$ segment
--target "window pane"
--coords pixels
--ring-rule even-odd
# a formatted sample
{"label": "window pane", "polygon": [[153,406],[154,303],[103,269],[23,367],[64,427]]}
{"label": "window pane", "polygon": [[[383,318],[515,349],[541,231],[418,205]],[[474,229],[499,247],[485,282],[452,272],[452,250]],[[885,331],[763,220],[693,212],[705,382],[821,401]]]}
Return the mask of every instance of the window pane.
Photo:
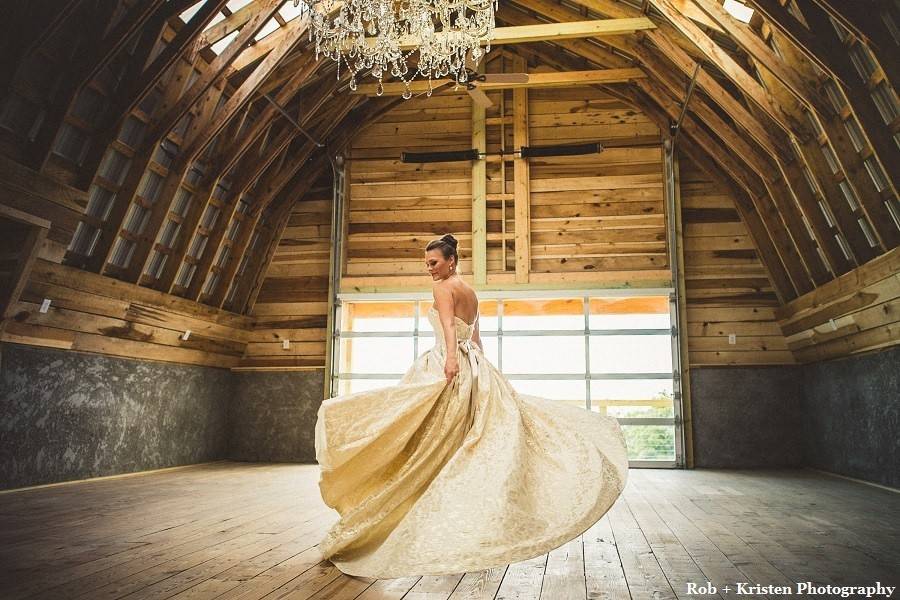
{"label": "window pane", "polygon": [[674,425],[621,425],[626,440],[629,460],[674,460]]}
{"label": "window pane", "polygon": [[339,372],[343,373],[366,374],[378,374],[405,373],[411,365],[415,357],[412,337],[386,337],[382,338],[345,338],[341,340],[341,363]]}
{"label": "window pane", "polygon": [[673,395],[673,381],[670,377],[666,379],[629,379],[625,380],[605,379],[591,379],[591,391],[592,405],[598,406],[601,401],[625,401],[650,400],[667,398],[671,399]]}
{"label": "window pane", "polygon": [[583,302],[582,298],[546,299],[541,298],[529,300],[505,300],[503,304],[503,331],[516,330],[584,330]]}
{"label": "window pane", "polygon": [[499,349],[498,338],[494,336],[483,336],[481,340],[484,350],[483,352],[488,361],[496,367],[499,365]]}
{"label": "window pane", "polygon": [[620,298],[610,297],[598,297],[590,298],[590,306],[589,325],[591,329],[639,329],[670,328],[669,299],[665,296],[649,296],[645,297]]}
{"label": "window pane", "polygon": [[505,335],[503,341],[503,372],[521,374],[560,373],[585,373],[585,340],[583,336],[521,336]]}
{"label": "window pane", "polygon": [[584,380],[511,380],[510,382],[519,393],[560,401],[581,408],[586,407],[586,386]]}
{"label": "window pane", "polygon": [[412,332],[414,328],[414,312],[415,302],[366,302],[344,303],[342,313],[342,330],[358,332],[389,331],[405,331]]}
{"label": "window pane", "polygon": [[646,372],[659,373],[672,371],[671,342],[671,335],[596,335],[590,337],[590,368],[593,373],[635,373]]}

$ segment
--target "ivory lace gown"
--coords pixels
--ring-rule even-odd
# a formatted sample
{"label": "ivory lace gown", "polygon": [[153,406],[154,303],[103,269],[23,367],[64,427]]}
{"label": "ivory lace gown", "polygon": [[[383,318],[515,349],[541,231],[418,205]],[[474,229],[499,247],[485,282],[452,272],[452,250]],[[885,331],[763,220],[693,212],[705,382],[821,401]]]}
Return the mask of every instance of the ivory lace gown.
{"label": "ivory lace gown", "polygon": [[471,339],[475,326],[455,316],[460,371],[448,385],[443,372],[446,350],[437,310],[432,306],[427,315],[436,334],[435,345],[418,357],[397,385],[353,393],[325,400],[319,409],[315,433],[316,456],[321,468],[319,487],[325,503],[339,512],[340,518],[320,542],[320,551],[345,574],[379,578],[452,574],[500,566],[541,555],[580,535],[606,513],[625,487],[628,469],[625,439],[616,418],[539,397],[517,393]]}

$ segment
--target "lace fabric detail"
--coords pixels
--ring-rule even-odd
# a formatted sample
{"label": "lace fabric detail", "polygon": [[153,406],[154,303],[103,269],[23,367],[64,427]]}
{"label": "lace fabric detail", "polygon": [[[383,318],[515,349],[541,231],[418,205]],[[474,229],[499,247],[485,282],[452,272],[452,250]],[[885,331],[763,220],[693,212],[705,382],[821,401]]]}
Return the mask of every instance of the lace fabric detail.
{"label": "lace fabric detail", "polygon": [[324,501],[341,515],[319,544],[322,554],[346,574],[379,578],[452,574],[501,566],[544,554],[583,533],[608,511],[625,487],[628,474],[627,450],[623,432],[615,418],[538,397],[517,393],[507,379],[486,358],[471,338],[475,326],[456,317],[461,372],[448,384],[444,376],[445,344],[436,308],[427,313],[435,332],[435,345],[418,357],[397,385],[330,398],[321,404],[316,425],[316,453],[321,469],[319,485]]}

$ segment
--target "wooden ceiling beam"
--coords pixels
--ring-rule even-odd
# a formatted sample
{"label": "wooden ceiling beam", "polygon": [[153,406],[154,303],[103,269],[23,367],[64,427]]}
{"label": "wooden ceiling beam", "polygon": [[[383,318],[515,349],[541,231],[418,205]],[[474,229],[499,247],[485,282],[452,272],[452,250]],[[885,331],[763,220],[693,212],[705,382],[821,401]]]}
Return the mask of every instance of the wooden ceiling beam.
{"label": "wooden ceiling beam", "polygon": [[[231,181],[228,200],[220,213],[215,226],[209,236],[205,249],[186,293],[187,298],[196,301],[199,297],[204,283],[212,267],[212,262],[219,252],[219,248],[224,241],[224,237],[241,197],[250,190],[252,185],[275,160],[283,154],[291,143],[300,134],[292,124],[284,122],[274,141],[260,140],[261,145],[256,153],[251,152],[248,160],[243,163]],[[312,101],[305,117],[300,119],[305,125],[315,114],[323,102]],[[221,286],[221,275],[217,288]],[[253,218],[245,215],[244,220]],[[316,67],[320,63],[312,62]],[[327,97],[327,93],[318,95]],[[190,235],[183,239],[190,239]],[[236,245],[232,245],[233,252]]]}
{"label": "wooden ceiling beam", "polygon": [[[264,59],[242,83],[239,87],[218,110],[210,122],[196,125],[185,135],[185,144],[188,148],[188,154],[198,154],[237,112],[252,99],[263,82],[273,71],[294,49],[306,32],[309,22],[305,19],[294,19],[284,28],[286,35],[280,39],[280,43],[269,52]],[[304,80],[315,71],[316,63],[307,63],[307,68],[303,69]]]}
{"label": "wooden ceiling beam", "polygon": [[[718,121],[718,116],[705,102],[718,100],[720,105],[736,124],[749,134],[749,139],[753,139],[775,162],[804,211],[833,270],[841,273],[853,268],[838,246],[830,227],[819,209],[812,191],[802,172],[802,167],[795,153],[782,143],[775,145],[777,141],[762,126],[760,120],[766,119],[765,115],[753,115],[724,90],[714,95],[709,95],[708,91],[718,89],[718,83],[702,77],[702,68],[696,80],[705,82],[703,87],[708,95],[699,97],[691,105],[702,120]],[[687,87],[671,83],[675,73],[660,56],[643,45],[639,45],[640,57],[644,68],[648,69],[659,81],[668,86],[674,95],[678,96],[677,89],[683,91]],[[812,274],[815,282],[830,276],[816,268]],[[775,168],[757,168],[758,173],[775,173]],[[739,154],[753,156],[757,154],[738,150]],[[742,135],[736,134],[734,138],[742,145]],[[762,113],[751,104],[750,109]],[[681,60],[691,60],[685,54]],[[729,98],[730,102],[722,102],[723,98]],[[757,160],[757,164],[768,162]]]}
{"label": "wooden ceiling beam", "polygon": [[[531,42],[586,38],[601,38],[609,36],[622,36],[643,30],[655,29],[656,25],[648,18],[643,16],[636,17],[586,20],[501,27],[496,27],[489,45],[494,46]],[[413,38],[401,40],[401,50],[414,50],[418,44]],[[372,46],[375,43],[372,37]]]}
{"label": "wooden ceiling beam", "polygon": [[801,139],[809,139],[812,135],[806,124],[788,115],[777,101],[741,66],[697,25],[678,11],[669,0],[650,0],[653,6],[703,53],[707,59],[711,62],[735,84],[745,95],[759,106],[777,123],[787,132]]}
{"label": "wooden ceiling beam", "polygon": [[[634,79],[645,77],[645,72],[637,68],[625,68],[623,69],[609,69],[527,74],[527,80],[519,82],[505,81],[495,81],[475,82],[476,86],[483,91],[526,88],[543,88],[566,87],[612,83],[626,83]],[[428,81],[415,81],[410,83],[409,88],[413,93],[427,92],[431,88],[454,83],[452,79],[432,80],[430,87]],[[398,81],[383,84],[383,95],[396,95],[404,93],[406,86]],[[354,95],[378,96],[378,84],[363,84],[357,86],[357,90],[350,92]],[[454,91],[451,86],[437,92]]]}
{"label": "wooden ceiling beam", "polygon": [[[882,247],[882,252],[900,245],[900,232],[894,224],[879,190],[865,168],[862,157],[855,149],[843,121],[836,113],[826,116],[819,115],[819,123],[843,173],[845,182],[852,186],[858,202],[867,216],[873,233]],[[813,75],[813,67],[807,63],[800,62],[799,52],[794,46],[783,39],[777,31],[771,31],[783,54],[790,63],[795,64],[798,71],[808,70],[808,75]]]}
{"label": "wooden ceiling beam", "polygon": [[[265,210],[281,190],[289,181],[303,166],[312,154],[316,151],[317,147],[313,142],[306,140],[290,157],[288,162],[279,169],[272,169],[257,186],[257,196],[254,203],[250,209],[250,213],[258,213]],[[355,96],[352,102],[341,103],[336,100],[334,106],[319,116],[319,124],[313,131],[313,137],[320,140],[326,138],[329,132],[336,127],[351,108],[354,103],[361,99]]]}
{"label": "wooden ceiling beam", "polygon": [[158,35],[169,14],[164,0],[151,0],[139,3],[128,11],[112,29],[104,35],[108,21],[100,15],[94,15],[94,19],[88,19],[87,29],[84,34],[85,44],[75,55],[75,60],[66,68],[61,82],[54,92],[38,132],[28,150],[28,162],[36,170],[43,170],[60,127],[82,89],[102,71],[125,46],[139,29],[146,28]]}
{"label": "wooden ceiling beam", "polygon": [[733,16],[716,0],[693,0],[696,5],[728,32],[729,36],[750,56],[760,65],[769,71],[802,102],[824,117],[835,116],[835,110],[817,88],[815,78],[806,76],[770,49],[753,29]]}
{"label": "wooden ceiling beam", "polygon": [[242,28],[258,11],[261,0],[253,0],[238,10],[232,13],[222,20],[204,30],[197,37],[196,42],[198,49],[210,46],[223,39],[234,32]]}
{"label": "wooden ceiling beam", "polygon": [[[256,205],[251,213],[252,218],[259,219],[261,214],[278,215],[267,240],[257,245],[237,286],[231,306],[232,311],[250,313],[264,281],[267,268],[272,259],[294,204],[313,185],[320,174],[329,164],[326,153],[339,153],[352,137],[352,132],[357,131],[364,125],[375,121],[375,104],[353,117],[344,119],[359,98],[355,98],[341,109],[342,116],[334,120],[329,129],[337,129],[337,134],[330,141],[327,148],[308,164],[306,163],[315,147],[308,141],[303,151],[291,158],[292,164],[283,166],[269,186],[272,190],[265,204]],[[280,199],[283,204],[274,210],[272,204],[275,199],[305,165],[303,175],[296,187]],[[223,280],[221,293],[227,293],[228,286],[233,282]],[[240,258],[236,253],[232,258],[235,269]],[[214,304],[219,298],[214,295],[212,299]],[[260,247],[266,247],[265,252],[260,251]]]}
{"label": "wooden ceiling beam", "polygon": [[[830,191],[828,202],[845,236],[858,260],[866,262],[879,253],[869,242],[858,222],[859,217],[844,196],[848,193],[853,194],[862,214],[867,216],[877,243],[881,244],[881,235],[887,236],[886,240],[900,239],[900,233],[896,229],[871,179],[864,170],[859,155],[854,151],[845,129],[836,116],[831,118],[821,117],[804,109],[777,79],[765,70],[759,70],[762,82],[786,111],[798,118],[807,118],[821,129],[823,140],[817,136],[807,141],[800,141],[803,156],[820,187]],[[782,51],[789,57],[795,50],[787,43]],[[829,149],[833,165],[826,159],[826,150],[822,145],[823,141]],[[876,230],[874,219],[881,220]],[[842,185],[849,187],[849,192],[841,189]],[[804,66],[797,64],[798,70]]]}
{"label": "wooden ceiling beam", "polygon": [[[80,180],[81,187],[86,187],[93,178],[110,143],[116,138],[124,121],[160,81],[162,77],[172,69],[184,70],[175,66],[177,61],[181,60],[193,45],[195,36],[201,31],[221,8],[225,6],[228,0],[207,0],[199,11],[175,33],[174,37],[150,64],[145,64],[156,44],[159,34],[149,27],[140,43],[143,50],[135,55],[134,63],[130,66],[125,89],[115,95],[112,106],[103,115],[101,123],[97,127],[98,133],[93,136],[91,148],[82,168]],[[176,83],[178,78],[172,78]]]}
{"label": "wooden ceiling beam", "polygon": [[[612,68],[629,68],[633,66],[629,60],[621,56],[616,55],[591,40],[557,40],[551,43],[556,47],[585,58],[599,67]],[[498,12],[496,17],[506,23],[538,22],[535,18],[515,9],[504,6]],[[548,44],[552,42],[542,42]]]}
{"label": "wooden ceiling beam", "polygon": [[[109,214],[100,228],[99,236],[92,255],[86,262],[85,268],[96,273],[101,273],[109,260],[134,196],[143,177],[155,150],[155,147],[145,147],[132,157],[130,166],[115,198]],[[186,80],[193,66],[184,60],[176,64],[172,77],[177,80]],[[175,96],[180,92],[180,86],[168,86],[164,95]],[[150,116],[153,120],[161,111],[161,101]]]}
{"label": "wooden ceiling beam", "polygon": [[[818,50],[828,60],[835,78],[835,83],[843,93],[859,123],[895,195],[900,191],[900,169],[895,168],[900,162],[900,148],[894,143],[892,130],[886,126],[873,101],[851,63],[849,56],[830,23],[827,14],[818,6],[810,0],[795,0],[795,5],[801,13],[802,17],[817,34],[812,39],[819,43]],[[792,39],[800,36],[794,36],[789,32],[797,29],[807,31],[793,16],[779,13],[779,20],[772,23],[781,30],[782,34]],[[765,0],[765,2],[777,4],[777,0]],[[795,47],[802,50],[801,44],[794,43]],[[785,24],[781,19],[794,19]]]}
{"label": "wooden ceiling beam", "polygon": [[206,244],[191,280],[184,295],[188,300],[197,301],[215,260],[219,253],[227,232],[241,199],[249,192],[255,180],[290,144],[299,134],[290,124],[284,123],[284,127],[276,135],[274,140],[261,139],[256,152],[249,152],[249,156],[257,159],[243,162],[230,181],[229,196],[220,209],[215,223],[208,235]]}
{"label": "wooden ceiling beam", "polygon": [[[531,12],[551,22],[560,23],[576,22],[584,18],[581,13],[551,0],[518,0],[517,5],[518,9],[502,7],[497,13],[497,17],[507,23],[515,25],[539,25],[543,23],[527,13]],[[585,54],[589,48],[594,48],[598,51],[593,53],[597,58],[596,62],[600,65],[614,68],[622,66],[621,62],[634,55],[631,49],[634,42],[632,36],[611,36],[602,40],[603,44],[621,51],[626,56],[618,56],[594,42],[601,40],[584,39],[580,40],[553,40],[557,45],[569,49],[578,49],[580,54]],[[603,56],[605,54],[620,64],[611,64]],[[655,31],[655,30],[642,30],[647,33]]]}
{"label": "wooden ceiling beam", "polygon": [[[814,0],[819,7],[870,48],[888,79],[896,90],[900,85],[900,65],[897,59],[897,42],[882,18],[882,13],[889,10],[890,4],[857,0]],[[895,7],[893,15],[896,24],[898,12]]]}
{"label": "wooden ceiling beam", "polygon": [[253,4],[253,14],[243,26],[237,35],[208,66],[208,67],[176,101],[163,103],[162,115],[153,125],[145,138],[150,145],[156,145],[167,132],[171,130],[205,92],[222,77],[226,70],[245,49],[264,25],[280,7],[284,0],[259,0]]}
{"label": "wooden ceiling beam", "polygon": [[[704,90],[736,121],[753,137],[770,152],[779,156],[790,156],[784,137],[773,134],[748,112],[744,106],[711,76],[701,68],[697,76],[697,85]],[[612,38],[608,41],[620,51],[636,58],[643,53],[637,44],[642,40],[649,40],[661,51],[688,77],[692,77],[698,62],[671,38],[683,36],[668,26],[657,29],[638,33],[634,38]],[[545,18],[556,20],[570,20],[579,18],[580,14],[561,5],[545,0],[529,0],[528,8]],[[596,11],[618,17],[633,16],[636,11],[624,4],[605,0],[579,0],[580,4]],[[602,65],[605,55],[594,51],[600,47],[580,39],[582,45],[578,47],[561,42],[556,43],[575,54]],[[498,12],[498,17],[504,20],[529,18],[519,11],[510,10],[504,7]],[[618,55],[611,55],[616,59],[621,60]]]}
{"label": "wooden ceiling beam", "polygon": [[[843,76],[841,71],[836,66],[833,54],[823,41],[828,38],[818,28],[815,35],[797,19],[790,12],[779,0],[748,0],[753,8],[760,13],[769,24],[779,29],[811,61],[815,63],[821,70],[829,72],[836,78],[840,80]],[[844,85],[854,80],[853,79],[843,81]]]}
{"label": "wooden ceiling beam", "polygon": [[[171,292],[178,272],[185,257],[203,214],[219,180],[227,174],[225,169],[216,168],[216,174],[210,177],[197,193],[182,224],[180,233],[164,266],[163,271],[154,287],[162,291]],[[284,142],[277,145],[277,150],[272,150],[267,160],[250,156],[244,161],[249,167],[240,166],[239,170],[252,175],[240,181],[231,181],[230,194],[238,199],[252,181],[261,175],[264,170],[277,171],[271,167],[272,163],[287,152],[289,144],[300,133],[290,124],[284,121],[282,128]],[[302,115],[297,119],[302,127],[309,122],[317,113],[334,88],[336,83],[330,87],[324,87],[311,96],[310,102],[304,103]],[[248,138],[253,134],[253,143],[262,138],[264,127],[260,124],[243,136]],[[292,98],[288,89],[275,98],[276,102],[287,104]],[[230,164],[234,164],[234,149],[229,149],[224,159]],[[271,118],[277,122],[281,121],[279,113],[272,113]],[[218,248],[205,248],[204,254],[217,252]],[[241,150],[240,155],[245,155],[249,146],[245,145]],[[263,169],[253,169],[254,164],[262,165]],[[257,183],[257,189],[266,187],[263,183]]]}
{"label": "wooden ceiling beam", "polygon": [[[191,162],[199,156],[215,136],[219,134],[230,120],[249,102],[262,82],[285,56],[291,52],[300,39],[307,23],[301,20],[294,20],[286,28],[292,35],[283,38],[280,44],[265,58],[223,105],[219,106],[217,97],[213,112],[204,113],[193,120],[185,135],[182,149],[177,160],[173,162],[158,200],[154,205],[146,229],[147,235],[141,236],[134,251],[126,276],[129,281],[137,281],[146,266],[156,237],[166,218],[174,198]],[[175,275],[170,272],[168,259],[161,280],[165,280],[162,285],[171,286]],[[180,231],[181,235],[185,235],[187,231]],[[224,80],[218,84],[225,86]],[[246,25],[251,26],[252,20]]]}
{"label": "wooden ceiling beam", "polygon": [[[220,290],[234,285],[235,289],[230,305],[230,311],[249,315],[250,309],[248,305],[252,294],[255,298],[264,279],[267,266],[272,259],[292,211],[294,204],[290,198],[286,198],[273,207],[264,215],[254,214],[251,218],[258,233],[256,244],[248,250],[252,250],[240,279],[235,281],[233,276],[227,279],[223,278],[219,284]],[[218,305],[219,295],[214,293],[210,300],[211,304]],[[229,271],[226,264],[226,276]]]}
{"label": "wooden ceiling beam", "polygon": [[[644,9],[639,9],[619,0],[570,0],[574,3],[591,11],[608,17],[623,18],[649,14],[649,0],[643,0]],[[679,33],[678,29],[665,20],[657,23],[657,29],[647,33],[658,34],[671,40],[696,60],[702,59],[703,54],[698,52],[696,46],[690,39]],[[678,9],[686,3],[690,3],[690,0],[672,0]],[[688,14],[689,17],[700,11],[695,9]],[[617,39],[611,38],[611,43],[615,43]],[[534,0],[528,0],[529,4]]]}
{"label": "wooden ceiling beam", "polygon": [[659,64],[648,51],[645,40],[651,42],[661,54],[667,57],[684,76],[690,78],[697,74],[696,85],[754,140],[769,153],[781,160],[793,159],[788,144],[779,130],[765,125],[766,121],[757,118],[736,98],[708,73],[695,61],[668,39],[663,36],[647,36],[636,49],[645,67],[657,78],[665,77],[668,68]]}

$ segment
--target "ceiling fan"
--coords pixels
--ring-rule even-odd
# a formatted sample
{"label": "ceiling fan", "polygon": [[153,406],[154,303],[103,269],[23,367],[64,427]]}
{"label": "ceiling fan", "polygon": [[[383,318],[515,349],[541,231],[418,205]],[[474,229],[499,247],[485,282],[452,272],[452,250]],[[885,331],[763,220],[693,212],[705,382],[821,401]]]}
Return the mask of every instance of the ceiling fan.
{"label": "ceiling fan", "polygon": [[467,92],[475,103],[485,108],[493,106],[493,103],[484,91],[479,88],[479,84],[498,84],[503,85],[528,83],[530,77],[525,73],[505,73],[487,74],[479,73],[467,68],[467,80],[459,84],[465,86]]}
{"label": "ceiling fan", "polygon": [[487,108],[493,105],[493,103],[484,91],[479,88],[478,84],[482,83],[509,84],[523,84],[528,82],[529,78],[526,73],[508,73],[486,74],[472,73],[469,79],[466,83],[466,90],[474,102],[482,107]]}

